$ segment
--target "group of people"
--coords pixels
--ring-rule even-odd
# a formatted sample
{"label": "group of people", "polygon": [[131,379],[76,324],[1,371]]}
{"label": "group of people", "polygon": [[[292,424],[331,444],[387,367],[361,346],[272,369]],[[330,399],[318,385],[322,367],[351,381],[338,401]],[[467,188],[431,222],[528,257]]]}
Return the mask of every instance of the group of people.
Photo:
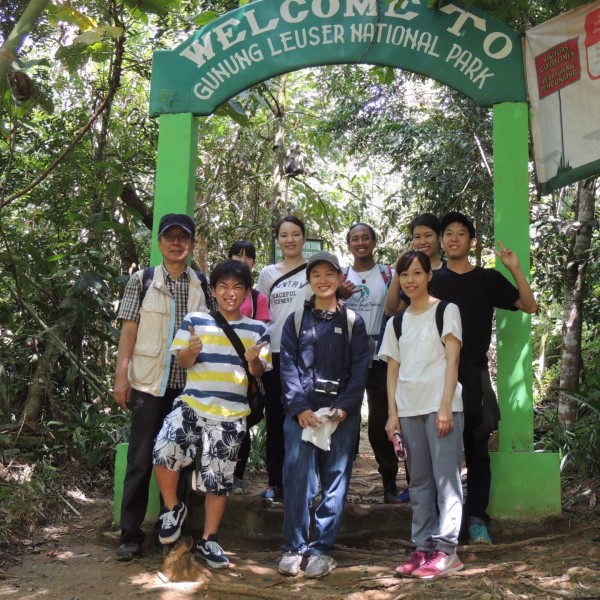
{"label": "group of people", "polygon": [[[297,216],[286,216],[276,224],[275,233],[283,259],[261,271],[254,291],[251,272],[256,256],[253,244],[239,241],[210,274],[210,281],[186,265],[194,244],[195,225],[187,215],[165,215],[159,223],[158,242],[164,261],[157,267],[132,274],[119,310],[122,327],[114,389],[115,400],[133,413],[121,513],[121,542],[116,558],[124,561],[140,556],[149,480],[153,469],[163,498],[157,539],[164,545],[178,540],[187,513],[183,473],[191,465],[199,465],[196,486],[206,495],[204,531],[193,552],[213,568],[227,567],[229,560],[216,538],[228,495],[242,486],[249,449],[248,429],[262,418],[262,407],[251,407],[248,400],[258,385],[264,389],[268,486],[260,495],[271,500],[283,500],[284,520],[280,573],[294,577],[304,567],[306,577],[321,578],[337,566],[332,553],[341,522],[359,436],[361,405],[366,390],[368,406],[368,435],[383,483],[383,501],[392,504],[410,501],[413,517],[411,536],[415,549],[407,562],[395,568],[398,575],[428,580],[464,568],[456,552],[462,526],[471,543],[490,543],[487,508],[491,481],[488,439],[500,416],[487,365],[494,308],[535,312],[536,302],[516,255],[500,243],[496,254],[514,278],[515,286],[495,270],[472,266],[468,256],[476,241],[473,223],[461,213],[451,212],[440,221],[431,214],[420,215],[411,224],[412,250],[402,254],[394,268],[375,263],[376,233],[370,225],[360,222],[349,229],[346,241],[354,263],[343,270],[336,255],[323,251],[304,258],[305,225]],[[407,489],[398,490],[399,453],[396,448],[404,443]],[[463,507],[461,472],[463,453],[467,470],[466,501]],[[310,536],[311,506],[317,497],[314,536]]]}

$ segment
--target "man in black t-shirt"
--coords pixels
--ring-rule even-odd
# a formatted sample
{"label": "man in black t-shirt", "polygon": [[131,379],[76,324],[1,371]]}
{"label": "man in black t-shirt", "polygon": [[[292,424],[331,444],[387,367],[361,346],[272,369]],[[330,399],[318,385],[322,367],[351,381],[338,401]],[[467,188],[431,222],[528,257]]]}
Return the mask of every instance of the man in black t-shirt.
{"label": "man in black t-shirt", "polygon": [[494,309],[521,310],[527,313],[533,313],[538,309],[532,291],[516,255],[498,241],[499,250],[494,252],[514,278],[516,288],[499,271],[473,266],[469,261],[469,253],[476,241],[474,226],[468,218],[457,212],[449,212],[442,220],[442,246],[446,254],[447,265],[433,272],[432,294],[441,299],[457,304],[460,310],[463,330],[463,340],[459,370],[459,380],[463,386],[463,400],[465,420],[464,435],[464,447],[467,472],[467,493],[464,525],[468,525],[470,543],[492,544],[487,528],[489,517],[486,511],[489,501],[491,478],[488,440],[500,417],[496,398],[489,377],[487,354],[491,339]]}

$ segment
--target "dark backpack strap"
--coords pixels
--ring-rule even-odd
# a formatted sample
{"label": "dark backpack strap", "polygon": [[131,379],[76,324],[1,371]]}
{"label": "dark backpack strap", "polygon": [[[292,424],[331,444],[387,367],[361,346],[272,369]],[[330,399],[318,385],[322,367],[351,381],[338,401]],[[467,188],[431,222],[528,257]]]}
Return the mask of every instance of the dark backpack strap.
{"label": "dark backpack strap", "polygon": [[307,264],[305,263],[295,268],[278,278],[272,285],[269,292],[269,297],[273,290],[277,285],[283,281],[304,270],[306,270]]}
{"label": "dark backpack strap", "polygon": [[210,294],[208,281],[206,275],[201,271],[196,269],[192,269],[200,281],[203,292],[205,296],[205,301],[208,312],[216,310],[216,305],[213,298],[211,294]]}
{"label": "dark backpack strap", "polygon": [[444,313],[447,306],[448,302],[440,300],[436,308],[436,323],[442,344],[445,345],[444,341],[442,339],[443,325]]}
{"label": "dark backpack strap", "polygon": [[209,295],[208,282],[207,278],[205,274],[199,270],[193,269],[194,272],[199,279],[200,280],[202,289],[205,295],[205,297],[208,304]]}
{"label": "dark backpack strap", "polygon": [[252,311],[251,318],[255,320],[257,312],[258,307],[258,303],[259,291],[253,288],[251,289]]}
{"label": "dark backpack strap", "polygon": [[142,290],[140,296],[140,306],[142,304],[146,294],[152,282],[154,275],[154,267],[147,267],[143,269],[142,284]]}
{"label": "dark backpack strap", "polygon": [[406,310],[402,310],[393,317],[393,325],[395,334],[397,339],[401,338],[402,332],[402,323],[405,311]]}

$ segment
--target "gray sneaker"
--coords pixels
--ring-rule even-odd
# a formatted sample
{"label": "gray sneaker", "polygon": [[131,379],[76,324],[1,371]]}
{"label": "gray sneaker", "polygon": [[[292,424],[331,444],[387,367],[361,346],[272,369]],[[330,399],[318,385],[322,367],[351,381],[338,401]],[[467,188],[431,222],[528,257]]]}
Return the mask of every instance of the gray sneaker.
{"label": "gray sneaker", "polygon": [[332,570],[336,568],[337,564],[335,560],[331,556],[320,554],[318,555],[312,555],[309,559],[305,572],[305,576],[308,578],[320,578],[329,574]]}
{"label": "gray sneaker", "polygon": [[300,570],[301,560],[302,562],[302,556],[296,552],[289,552],[285,552],[279,562],[278,567],[279,574],[294,576],[298,574]]}

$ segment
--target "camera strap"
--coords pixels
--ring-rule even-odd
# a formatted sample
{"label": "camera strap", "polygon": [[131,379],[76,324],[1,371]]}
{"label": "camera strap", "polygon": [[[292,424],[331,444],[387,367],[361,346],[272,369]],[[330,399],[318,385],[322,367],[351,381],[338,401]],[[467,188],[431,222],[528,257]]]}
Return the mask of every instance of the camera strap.
{"label": "camera strap", "polygon": [[[347,307],[342,307],[339,312],[340,323],[344,339],[342,371],[339,381],[339,388],[340,392],[344,392],[350,371],[350,364],[352,329],[355,319],[355,313],[351,311],[349,315]],[[315,318],[308,306],[305,306],[301,314],[307,312],[310,319],[310,326],[312,334],[313,343],[311,349],[312,355],[308,362],[313,365],[313,386],[316,379],[315,362],[315,352],[317,339],[317,335],[315,323]],[[300,326],[302,322],[302,317],[298,320],[297,327],[297,343],[299,342]]]}

